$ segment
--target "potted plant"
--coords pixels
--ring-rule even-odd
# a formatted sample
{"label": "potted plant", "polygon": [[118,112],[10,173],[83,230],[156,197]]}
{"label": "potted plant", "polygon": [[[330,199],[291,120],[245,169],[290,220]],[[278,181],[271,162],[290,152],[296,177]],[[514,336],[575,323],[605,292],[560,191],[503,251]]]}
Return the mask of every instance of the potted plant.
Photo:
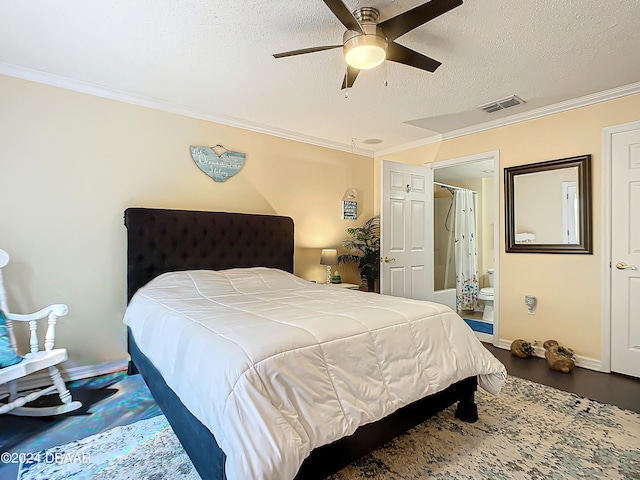
{"label": "potted plant", "polygon": [[343,247],[350,252],[339,255],[338,260],[339,264],[356,264],[359,268],[361,277],[367,280],[368,291],[373,292],[376,280],[380,275],[380,216],[375,216],[367,221],[362,227],[350,228],[346,229],[347,234],[352,238],[343,241]]}

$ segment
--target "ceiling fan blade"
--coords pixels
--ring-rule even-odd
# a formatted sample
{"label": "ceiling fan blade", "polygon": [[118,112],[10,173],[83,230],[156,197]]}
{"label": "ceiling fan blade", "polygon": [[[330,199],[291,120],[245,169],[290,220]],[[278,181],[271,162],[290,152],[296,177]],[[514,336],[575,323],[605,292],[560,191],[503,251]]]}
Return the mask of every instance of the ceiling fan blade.
{"label": "ceiling fan blade", "polygon": [[327,50],[337,48],[343,47],[343,45],[332,45],[330,46],[324,46],[314,47],[285,52],[274,54],[273,55],[274,58],[280,58],[292,56],[297,55],[310,53]]}
{"label": "ceiling fan blade", "polygon": [[365,33],[361,25],[354,15],[347,7],[342,0],[324,0],[324,2],[330,9],[338,19],[348,30],[352,30],[361,33]]}
{"label": "ceiling fan blade", "polygon": [[359,69],[354,68],[350,66],[347,67],[347,72],[343,81],[341,89],[350,88],[352,87],[360,71]]}
{"label": "ceiling fan blade", "polygon": [[432,0],[380,23],[379,26],[383,31],[389,42],[435,18],[463,4],[463,0]]}
{"label": "ceiling fan blade", "polygon": [[434,72],[442,63],[401,45],[393,42],[387,46],[387,60],[393,61],[424,70]]}

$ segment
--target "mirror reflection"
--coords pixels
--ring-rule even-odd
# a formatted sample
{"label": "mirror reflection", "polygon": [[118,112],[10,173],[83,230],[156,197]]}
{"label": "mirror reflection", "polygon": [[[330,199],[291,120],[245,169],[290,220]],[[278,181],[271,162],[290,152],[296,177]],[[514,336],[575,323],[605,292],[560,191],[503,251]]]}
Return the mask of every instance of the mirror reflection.
{"label": "mirror reflection", "polygon": [[590,155],[519,166],[505,169],[505,188],[507,252],[550,253],[591,253],[591,240]]}
{"label": "mirror reflection", "polygon": [[514,178],[515,238],[516,243],[567,244],[579,244],[579,238],[578,167],[567,168],[519,175]]}

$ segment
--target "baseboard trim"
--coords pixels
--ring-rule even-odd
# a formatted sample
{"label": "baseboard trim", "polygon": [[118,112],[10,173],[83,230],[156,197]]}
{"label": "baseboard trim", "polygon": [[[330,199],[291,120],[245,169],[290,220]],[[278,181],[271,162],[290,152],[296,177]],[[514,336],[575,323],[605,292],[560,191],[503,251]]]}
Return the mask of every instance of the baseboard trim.
{"label": "baseboard trim", "polygon": [[[578,367],[601,372],[605,372],[602,368],[602,364],[600,360],[582,356],[576,354],[575,359],[575,365]],[[511,345],[512,341],[500,339],[498,343],[497,347],[507,350],[510,350]],[[545,358],[545,349],[540,346],[534,346],[534,351],[533,355],[537,357]]]}
{"label": "baseboard trim", "polygon": [[[73,367],[66,369],[59,368],[62,377],[66,382],[88,378],[126,370],[128,365],[128,359],[123,359],[94,365]],[[37,389],[51,385],[51,380],[46,370],[43,370],[18,381],[18,391],[22,392],[29,390]],[[8,393],[7,386],[3,384],[0,388],[0,395]]]}
{"label": "baseboard trim", "polygon": [[493,336],[492,334],[488,334],[481,332],[474,331],[474,333],[478,339],[482,342],[492,343],[493,341]]}

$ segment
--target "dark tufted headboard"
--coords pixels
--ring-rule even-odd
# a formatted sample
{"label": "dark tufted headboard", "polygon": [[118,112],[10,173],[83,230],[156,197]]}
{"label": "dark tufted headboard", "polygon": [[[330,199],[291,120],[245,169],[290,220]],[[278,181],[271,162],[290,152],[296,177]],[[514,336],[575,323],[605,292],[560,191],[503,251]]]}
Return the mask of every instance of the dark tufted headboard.
{"label": "dark tufted headboard", "polygon": [[127,229],[128,250],[127,255],[127,302],[138,289],[159,275],[171,271],[203,269],[219,270],[237,267],[262,266],[281,269],[293,273],[294,238],[294,226],[292,218],[280,216],[231,213],[141,208],[127,208],[124,214],[124,222]]}

